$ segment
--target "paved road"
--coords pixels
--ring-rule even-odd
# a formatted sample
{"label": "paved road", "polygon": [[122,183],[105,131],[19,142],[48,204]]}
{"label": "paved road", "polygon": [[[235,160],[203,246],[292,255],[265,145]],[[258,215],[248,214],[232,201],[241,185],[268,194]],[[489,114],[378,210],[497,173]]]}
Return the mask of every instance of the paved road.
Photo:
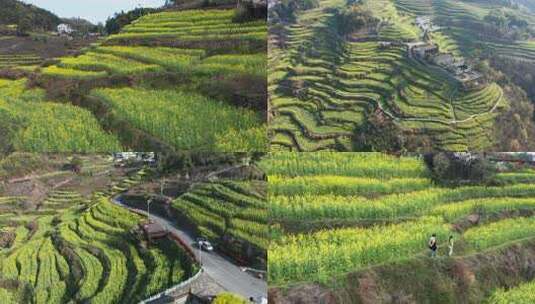
{"label": "paved road", "polygon": [[[243,272],[239,267],[215,252],[209,252],[201,251],[197,248],[192,246],[195,240],[193,236],[175,226],[171,221],[157,215],[151,215],[150,219],[167,228],[169,232],[178,236],[187,244],[202,262],[204,271],[224,288],[231,292],[242,295],[247,299],[250,297],[267,297],[267,282],[256,278],[246,272]],[[146,211],[130,207],[123,204],[116,198],[112,198],[112,202],[129,209],[146,214]]]}

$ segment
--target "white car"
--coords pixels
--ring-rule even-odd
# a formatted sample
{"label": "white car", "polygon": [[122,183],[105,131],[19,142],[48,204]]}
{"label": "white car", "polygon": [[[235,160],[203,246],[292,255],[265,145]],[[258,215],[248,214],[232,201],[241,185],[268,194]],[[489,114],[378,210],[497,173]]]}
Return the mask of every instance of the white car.
{"label": "white car", "polygon": [[261,304],[268,304],[268,299],[265,297],[255,297],[257,298],[251,297],[250,299],[250,303]]}
{"label": "white car", "polygon": [[205,239],[203,238],[198,238],[197,241],[197,246],[202,250],[209,251],[213,251],[213,247],[211,243]]}

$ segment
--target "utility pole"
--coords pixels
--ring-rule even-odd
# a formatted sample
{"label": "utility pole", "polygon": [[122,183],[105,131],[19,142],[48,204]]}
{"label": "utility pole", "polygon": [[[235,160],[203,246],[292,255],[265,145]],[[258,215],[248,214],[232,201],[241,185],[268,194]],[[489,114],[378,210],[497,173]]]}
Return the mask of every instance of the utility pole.
{"label": "utility pole", "polygon": [[147,205],[147,211],[149,223],[150,223],[150,205],[152,202],[152,198],[150,198],[149,200],[148,198]]}
{"label": "utility pole", "polygon": [[200,265],[202,269],[202,248],[201,243],[202,242],[198,241],[199,253],[199,255]]}

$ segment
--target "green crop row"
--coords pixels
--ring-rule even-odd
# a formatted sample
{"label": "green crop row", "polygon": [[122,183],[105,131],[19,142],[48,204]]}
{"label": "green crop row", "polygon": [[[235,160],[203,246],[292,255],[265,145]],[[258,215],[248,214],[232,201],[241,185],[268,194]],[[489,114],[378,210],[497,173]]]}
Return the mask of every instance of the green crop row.
{"label": "green crop row", "polygon": [[[277,196],[270,198],[270,211],[274,218],[285,219],[299,219],[342,218],[365,219],[394,219],[398,217],[419,215],[431,212],[440,214],[449,218],[453,218],[478,206],[479,201],[465,202],[472,199],[496,198],[502,200],[495,203],[493,208],[491,203],[485,206],[489,211],[506,205],[508,201],[513,207],[516,201],[520,206],[532,206],[526,200],[535,195],[535,185],[527,184],[520,184],[500,187],[465,186],[453,189],[443,188],[432,188],[406,193],[396,193],[368,200],[363,197],[347,196],[340,195],[336,191],[322,195],[313,195],[305,193],[303,195]],[[448,207],[440,207],[449,203],[453,204]],[[347,187],[356,187],[353,183]],[[520,198],[527,198],[521,201]]]}
{"label": "green crop row", "polygon": [[182,195],[172,203],[173,208],[188,218],[199,230],[206,237],[216,240],[222,239],[225,234],[232,235],[239,239],[245,240],[261,248],[267,248],[268,241],[267,212],[267,204],[264,197],[260,198],[251,193],[252,185],[239,185],[232,181],[220,181],[212,183],[205,183],[201,184]]}
{"label": "green crop row", "polygon": [[535,217],[528,218],[514,218],[502,220],[494,223],[470,229],[463,235],[464,239],[476,249],[481,250],[490,247],[495,246],[515,240],[528,237],[533,237],[535,234]]}
{"label": "green crop row", "polygon": [[134,47],[118,46],[107,46],[98,48],[95,52],[112,54],[114,55],[152,64],[156,64],[176,72],[183,72],[191,70],[191,65],[199,61],[199,58],[205,54],[203,50],[156,47],[144,47],[138,46]]}
{"label": "green crop row", "polygon": [[64,58],[58,66],[63,68],[80,70],[85,71],[107,71],[114,74],[124,75],[128,75],[140,73],[158,72],[162,70],[159,66],[146,64],[133,60],[125,59],[109,54],[99,54],[90,52],[80,56],[72,58]]}
{"label": "green crop row", "polygon": [[432,184],[429,179],[421,178],[395,178],[386,180],[382,179],[356,177],[321,175],[319,176],[309,176],[286,178],[287,177],[270,176],[270,182],[269,189],[271,195],[287,195],[291,196],[304,194],[315,195],[319,195],[331,193],[335,193],[338,195],[347,195],[374,196],[395,193],[401,193],[422,190],[429,188]]}
{"label": "green crop row", "polygon": [[320,231],[309,234],[288,235],[271,244],[268,252],[269,260],[268,264],[270,283],[277,284],[300,281],[321,281],[325,282],[335,274],[341,274],[367,266],[411,256],[424,251],[426,242],[430,232],[436,233],[439,239],[447,239],[449,232],[449,227],[437,218],[424,218],[417,221],[383,227],[379,226],[367,229],[353,228]]}
{"label": "green crop row", "polygon": [[507,290],[502,289],[495,291],[491,297],[487,301],[487,303],[492,304],[512,304],[510,303],[519,304],[529,304],[535,302],[535,282],[531,282],[525,283],[517,287]]}
{"label": "green crop row", "polygon": [[209,57],[203,60],[199,66],[195,68],[195,73],[199,73],[207,75],[252,75],[264,78],[266,77],[267,64],[266,55],[264,54],[255,54],[253,55],[218,55]]}
{"label": "green crop row", "polygon": [[229,19],[228,22],[223,22],[219,21],[207,23],[208,22],[198,23],[187,25],[183,23],[169,24],[162,25],[158,23],[155,24],[145,23],[138,25],[134,24],[133,26],[125,28],[123,32],[128,33],[168,32],[172,32],[178,34],[199,34],[218,33],[222,28],[238,30],[246,32],[253,28],[264,26],[265,28],[265,21],[257,21],[245,23],[231,23]]}
{"label": "green crop row", "polygon": [[123,89],[100,89],[93,91],[92,95],[107,102],[117,116],[129,122],[136,127],[170,144],[176,148],[186,150],[190,149],[228,151],[226,140],[234,138],[243,140],[234,140],[233,151],[262,151],[266,142],[261,119],[258,114],[250,110],[236,108],[194,93],[166,90],[150,90],[125,88]]}
{"label": "green crop row", "polygon": [[178,21],[183,22],[195,22],[216,19],[230,19],[234,14],[234,10],[188,10],[186,11],[173,11],[150,14],[141,18],[137,20],[134,24],[143,23],[164,23],[170,21],[174,22]]}
{"label": "green crop row", "polygon": [[64,68],[57,66],[50,66],[45,68],[41,70],[42,75],[59,78],[75,79],[80,80],[91,80],[105,77],[108,75],[106,71],[88,71],[70,68]]}
{"label": "green crop row", "polygon": [[148,39],[171,38],[185,42],[206,41],[222,41],[231,39],[236,40],[259,40],[264,41],[267,37],[266,27],[256,27],[254,28],[242,30],[238,29],[221,29],[221,30],[203,33],[184,35],[174,33],[164,32],[134,33],[126,33],[109,36],[108,41],[112,42],[118,40],[126,40],[135,38],[138,39]]}
{"label": "green crop row", "polygon": [[[437,217],[422,217],[417,220],[391,225],[379,225],[368,228],[347,228],[321,231],[308,234],[301,234],[284,236],[271,245],[269,252],[269,273],[270,281],[274,284],[282,284],[299,281],[319,281],[326,282],[335,276],[359,269],[368,266],[401,259],[424,253],[429,235],[434,232],[439,240],[447,240],[450,235],[455,235],[449,226]],[[473,250],[479,251],[505,243],[533,236],[535,232],[535,218],[514,218],[500,221],[467,230],[461,237]],[[447,247],[445,243],[439,243],[439,248]]]}
{"label": "green crop row", "polygon": [[416,158],[406,157],[398,157],[380,153],[340,153],[332,152],[310,153],[295,153],[279,152],[271,155],[261,163],[263,169],[271,175],[284,176],[329,175],[335,175],[385,179],[406,177],[417,178],[426,176],[426,168],[422,161]]}
{"label": "green crop row", "polygon": [[120,145],[116,137],[105,132],[90,112],[75,106],[58,103],[46,102],[44,91],[39,89],[25,90],[26,79],[16,81],[0,80],[0,111],[5,110],[12,118],[18,127],[12,143],[17,150],[30,151],[113,151],[120,150]]}
{"label": "green crop row", "polygon": [[[518,180],[510,179],[500,186],[471,185],[450,187],[436,185],[427,177],[423,158],[415,156],[403,156],[399,158],[373,153],[310,153],[294,157],[289,153],[272,153],[259,164],[267,172],[269,184],[269,217],[273,225],[273,238],[268,251],[269,280],[271,285],[291,285],[301,281],[329,283],[352,271],[358,271],[366,267],[419,257],[428,253],[427,242],[432,233],[436,233],[439,241],[439,256],[447,255],[447,240],[450,234],[461,248],[453,251],[455,255],[470,254],[535,236],[534,217],[525,217],[535,210],[535,187],[527,176],[533,173],[528,170],[513,170],[505,174],[512,176],[521,175]],[[482,222],[461,232],[458,224],[477,214]]]}

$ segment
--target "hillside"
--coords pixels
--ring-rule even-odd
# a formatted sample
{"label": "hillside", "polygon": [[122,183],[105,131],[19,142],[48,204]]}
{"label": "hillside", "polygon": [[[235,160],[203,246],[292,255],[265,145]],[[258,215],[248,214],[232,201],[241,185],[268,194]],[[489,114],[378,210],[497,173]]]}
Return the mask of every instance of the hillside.
{"label": "hillside", "polygon": [[[397,298],[403,303],[480,303],[493,298],[517,297],[532,288],[533,269],[535,220],[534,188],[535,174],[531,167],[514,166],[500,169],[492,183],[486,185],[440,186],[430,179],[430,174],[422,158],[415,155],[399,157],[376,153],[325,153],[301,154],[279,153],[266,158],[261,164],[269,176],[270,216],[273,224],[272,241],[268,253],[270,300],[274,303],[290,303],[298,299],[303,303],[392,303]],[[436,234],[438,242],[438,257],[432,258],[426,244],[432,234]],[[454,241],[453,254],[449,257],[448,240],[451,235]]]}
{"label": "hillside", "polygon": [[[137,185],[145,179],[149,171],[137,170],[130,174],[114,167],[109,157],[97,155],[81,156],[82,170],[79,175],[63,167],[71,157],[56,155],[12,154],[9,158],[0,160],[0,166],[7,169],[0,185],[0,290],[3,303],[64,303],[69,301],[92,303],[127,303],[138,302],[189,278],[197,272],[198,267],[182,247],[168,238],[153,242],[149,245],[140,232],[138,225],[147,219],[111,203],[109,199],[119,191]],[[48,167],[38,166],[41,162]]]}
{"label": "hillside", "polygon": [[[144,16],[124,28],[121,32],[87,48],[76,57],[61,57],[58,62],[34,68],[23,68],[25,77],[16,73],[16,80],[0,80],[0,108],[10,115],[14,131],[11,142],[14,150],[37,151],[118,151],[130,149],[140,151],[208,150],[213,151],[249,151],[265,149],[266,141],[265,131],[266,69],[266,20],[259,19],[242,22],[233,22],[237,9],[212,9],[203,10],[165,11]],[[29,103],[35,106],[31,110],[21,105]],[[33,137],[39,138],[39,143],[34,142]]]}
{"label": "hillside", "polygon": [[268,221],[265,182],[259,181],[244,181],[222,180],[220,181],[200,184],[173,201],[172,206],[173,211],[189,221],[201,235],[211,240],[222,243],[221,248],[227,248],[229,255],[236,256],[257,268],[265,268],[267,258],[266,254],[269,242],[268,235]]}
{"label": "hillside", "polygon": [[[397,0],[357,1],[329,0],[325,1],[303,1],[304,5],[294,10],[280,5],[271,10],[273,23],[270,27],[269,79],[268,84],[270,95],[270,136],[273,149],[308,151],[326,150],[357,151],[377,150],[381,151],[470,150],[498,150],[505,151],[525,149],[533,146],[532,96],[526,96],[522,89],[528,91],[529,85],[521,83],[531,78],[497,71],[499,58],[507,58],[531,67],[534,16],[514,8],[482,1],[451,1]],[[510,19],[506,26],[495,26],[493,12],[502,13]]]}
{"label": "hillside", "polygon": [[31,30],[35,30],[48,31],[55,30],[56,26],[61,23],[61,19],[54,14],[46,10],[40,8],[33,5],[27,4],[17,0],[0,0],[0,6],[2,9],[0,12],[0,25],[19,25],[23,24]]}

